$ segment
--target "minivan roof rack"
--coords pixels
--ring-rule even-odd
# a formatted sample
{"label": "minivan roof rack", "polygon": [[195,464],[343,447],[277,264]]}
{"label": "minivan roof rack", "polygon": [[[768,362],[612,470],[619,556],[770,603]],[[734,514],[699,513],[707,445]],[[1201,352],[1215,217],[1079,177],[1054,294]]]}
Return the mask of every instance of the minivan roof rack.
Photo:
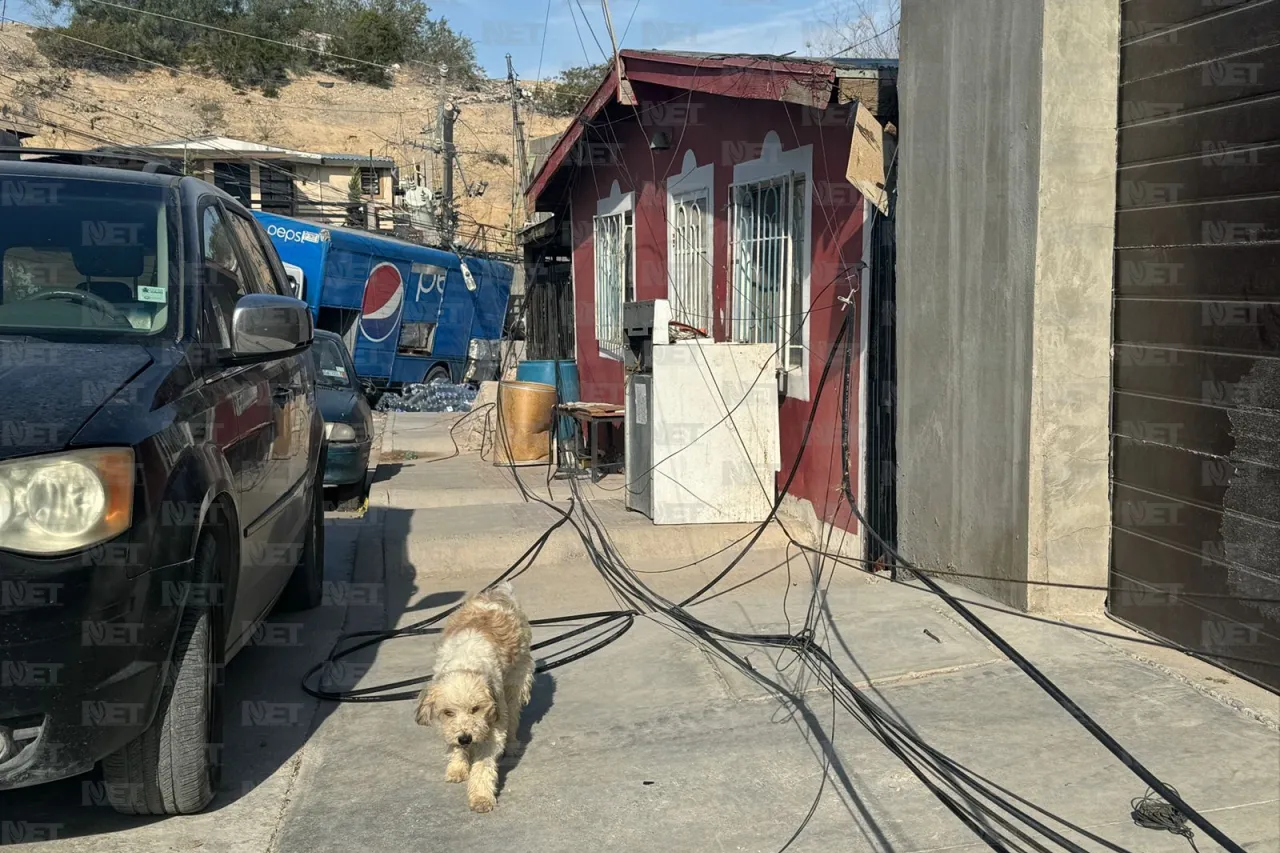
{"label": "minivan roof rack", "polygon": [[146,173],[169,175],[181,177],[182,173],[163,159],[155,156],[124,151],[106,150],[91,151],[15,146],[0,146],[0,160],[20,160],[30,162],[40,162],[67,165],[91,166],[139,171]]}

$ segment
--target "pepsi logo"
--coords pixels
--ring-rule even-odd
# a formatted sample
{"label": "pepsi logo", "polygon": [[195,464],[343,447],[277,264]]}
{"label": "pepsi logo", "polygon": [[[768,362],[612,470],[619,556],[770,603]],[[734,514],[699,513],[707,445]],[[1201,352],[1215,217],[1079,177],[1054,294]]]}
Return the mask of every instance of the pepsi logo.
{"label": "pepsi logo", "polygon": [[384,262],[375,266],[370,272],[365,283],[359,323],[360,330],[364,337],[373,342],[383,341],[395,332],[400,320],[404,302],[403,279],[394,263]]}

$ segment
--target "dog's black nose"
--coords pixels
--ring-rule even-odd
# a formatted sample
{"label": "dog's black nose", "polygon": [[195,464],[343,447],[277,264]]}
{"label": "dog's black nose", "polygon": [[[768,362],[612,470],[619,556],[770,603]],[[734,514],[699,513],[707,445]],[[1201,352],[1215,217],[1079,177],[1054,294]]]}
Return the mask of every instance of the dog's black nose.
{"label": "dog's black nose", "polygon": [[460,734],[457,740],[459,745],[465,746],[472,743],[472,736],[469,734]]}

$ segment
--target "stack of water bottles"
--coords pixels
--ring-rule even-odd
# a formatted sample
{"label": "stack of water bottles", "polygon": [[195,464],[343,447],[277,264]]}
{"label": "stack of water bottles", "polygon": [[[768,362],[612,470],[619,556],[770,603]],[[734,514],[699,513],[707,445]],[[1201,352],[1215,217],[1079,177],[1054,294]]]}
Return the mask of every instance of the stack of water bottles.
{"label": "stack of water bottles", "polygon": [[384,394],[379,401],[376,410],[383,412],[466,412],[470,410],[479,390],[467,384],[457,384],[434,382],[426,384],[410,384],[405,386],[399,394]]}

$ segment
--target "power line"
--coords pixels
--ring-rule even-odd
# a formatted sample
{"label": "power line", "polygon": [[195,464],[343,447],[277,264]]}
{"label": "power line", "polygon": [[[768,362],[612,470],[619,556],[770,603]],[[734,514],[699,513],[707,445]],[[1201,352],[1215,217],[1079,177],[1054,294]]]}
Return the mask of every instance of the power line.
{"label": "power line", "polygon": [[[190,135],[165,119],[152,113],[137,108],[137,112],[169,125],[170,129],[166,130],[154,124],[148,123],[155,130],[164,134],[177,133],[179,141],[190,142],[202,142],[211,151],[233,155],[234,159],[257,164],[261,167],[307,184],[317,184],[321,189],[322,202],[324,189],[334,189],[323,181],[312,181],[261,158],[254,157],[249,153],[217,145]],[[35,28],[104,51],[147,63],[159,68],[206,82],[210,79],[177,67],[151,60],[71,36],[57,29],[31,25]],[[61,92],[54,92],[56,96],[75,104],[108,112],[127,121],[136,122],[137,118],[124,115],[113,110],[107,110],[99,104],[87,104]],[[17,78],[1,75],[18,82]],[[144,142],[139,147],[147,147]]]}
{"label": "power line", "polygon": [[[1164,785],[1130,755],[1103,729],[1091,720],[1077,705],[1006,642],[956,600],[924,575],[920,575],[921,579],[941,596],[969,622],[992,642],[997,643],[1001,650],[1023,670],[1037,685],[1043,689],[1084,726],[1104,746],[1159,793],[1176,806],[1204,831],[1230,850],[1239,851],[1239,847],[1207,821],[1178,798],[1176,792]],[[695,601],[728,573],[756,542],[759,536],[759,531],[739,556],[697,593],[679,604],[672,605],[655,596],[646,596],[630,586],[632,593],[645,600],[648,605],[682,622],[692,628],[696,620],[691,617],[684,618],[683,606]],[[857,507],[857,500],[851,490],[849,472],[849,455],[847,446],[848,422],[848,411],[846,405],[842,418],[842,429],[846,443],[841,461],[843,482],[842,495],[861,524],[896,558],[909,568],[915,568],[906,562],[896,550],[875,533]],[[994,849],[1003,850],[1008,849],[1004,844],[997,841],[985,827],[967,819],[965,814],[942,796],[935,786],[929,788]],[[835,341],[818,384],[818,390],[813,407],[815,411],[828,372],[835,358],[835,350],[851,322],[851,315],[845,318],[841,334]],[[759,529],[761,533],[769,521],[776,520],[777,507],[783,495],[787,493],[808,442],[802,437],[799,452],[787,481],[769,518]],[[788,646],[800,643],[806,652],[813,653],[812,639],[791,635],[777,637],[774,642]],[[706,632],[713,631],[721,636],[735,638],[744,636],[716,630],[698,621],[698,626],[704,637]],[[830,667],[829,674],[833,682],[839,680],[839,672],[824,651],[823,665]],[[912,763],[903,754],[900,748],[893,749],[921,779],[929,784]],[[846,392],[852,369],[852,358],[845,356]],[[593,560],[603,571],[598,554],[593,552]],[[851,698],[857,695],[856,690],[846,684]],[[1019,831],[1018,836],[1025,841],[1031,841]],[[812,425],[812,414],[808,425]],[[874,222],[874,214],[869,218]],[[572,485],[576,490],[576,480]],[[1037,844],[1037,849],[1045,849]]]}
{"label": "power line", "polygon": [[636,0],[620,39],[619,40],[620,45],[624,43],[627,35],[640,3],[640,0]]}
{"label": "power line", "polygon": [[[388,72],[395,71],[391,66],[333,53],[320,49],[251,34],[189,19],[169,15],[141,8],[125,6],[105,0],[87,0],[90,2],[120,10],[158,18],[253,40],[282,46],[379,69]],[[418,62],[413,59],[406,62]]]}
{"label": "power line", "polygon": [[889,25],[879,32],[875,32],[870,36],[844,48],[826,57],[827,61],[840,57],[864,45],[874,41],[880,38],[899,26],[901,19],[895,19]]}
{"label": "power line", "polygon": [[[350,107],[333,104],[286,104],[273,100],[265,102],[257,102],[237,103],[236,107],[245,107],[257,109],[282,110],[299,110],[313,113],[319,111],[334,113],[369,114],[400,117],[412,114],[417,114],[419,110],[393,110]],[[96,81],[93,85],[93,91],[116,92],[136,96],[139,91],[135,88],[105,85]],[[214,78],[202,77],[201,80],[210,81]]]}
{"label": "power line", "polygon": [[566,0],[575,29],[576,33],[584,54],[584,57],[588,65],[592,64],[590,55],[584,40],[575,14],[573,8],[573,0]]}
{"label": "power line", "polygon": [[612,55],[604,49],[601,42],[596,34],[587,14],[582,4],[581,0],[571,0],[576,3],[590,34],[607,62],[612,60]]}
{"label": "power line", "polygon": [[537,75],[535,79],[535,88],[541,85],[541,75],[548,32],[549,18],[553,0],[547,0],[547,5],[544,17],[544,23],[539,54]]}
{"label": "power line", "polygon": [[[323,197],[325,190],[339,191],[324,182],[305,178],[295,172],[276,165],[272,162],[253,157],[244,152],[217,146],[205,141],[209,151],[232,155],[232,159],[258,164],[259,168],[276,173],[304,184],[312,184],[319,187],[321,198],[312,201],[322,204],[326,203]],[[180,133],[180,140],[190,142],[198,140],[183,135],[171,125],[168,130],[151,122],[142,121],[136,116],[130,116],[79,100],[61,92],[55,92],[54,95],[76,106],[96,109],[136,125],[140,123],[162,134]],[[132,148],[149,149],[149,143],[136,140],[126,143],[81,133],[87,138],[95,139],[113,146],[122,146]],[[386,210],[394,210],[393,206],[374,201],[374,207]],[[160,121],[165,119],[138,109],[139,113]],[[0,72],[0,76],[16,82],[22,82],[17,78]],[[166,159],[178,159],[175,155],[155,154]],[[70,120],[75,120],[73,116],[61,113],[54,113]]]}

